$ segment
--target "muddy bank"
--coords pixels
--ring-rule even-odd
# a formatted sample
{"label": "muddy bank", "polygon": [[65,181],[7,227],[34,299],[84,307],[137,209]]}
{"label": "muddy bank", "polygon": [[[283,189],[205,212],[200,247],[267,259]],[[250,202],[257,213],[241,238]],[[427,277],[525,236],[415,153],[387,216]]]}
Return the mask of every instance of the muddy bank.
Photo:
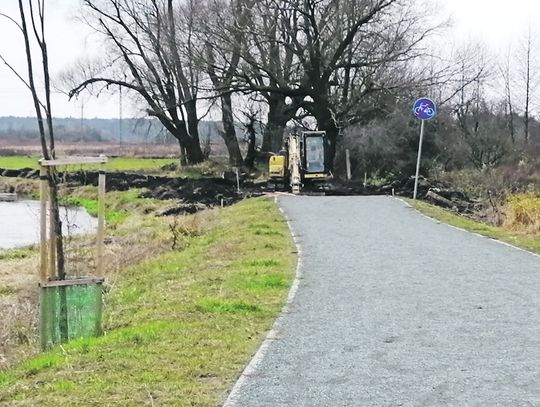
{"label": "muddy bank", "polygon": [[[246,198],[263,195],[265,189],[264,186],[256,185],[252,182],[241,180],[241,187],[239,193],[235,179],[225,178],[201,178],[197,179],[159,176],[120,172],[107,172],[106,191],[124,191],[134,188],[147,189],[140,195],[143,197],[164,200],[177,200],[177,204],[162,215],[194,213],[200,210],[216,206],[228,206]],[[79,171],[74,172],[59,173],[60,181],[69,187],[88,185],[98,186],[99,171]],[[28,179],[39,179],[39,171],[28,168],[19,170],[0,169],[0,176],[9,177],[16,177]]]}

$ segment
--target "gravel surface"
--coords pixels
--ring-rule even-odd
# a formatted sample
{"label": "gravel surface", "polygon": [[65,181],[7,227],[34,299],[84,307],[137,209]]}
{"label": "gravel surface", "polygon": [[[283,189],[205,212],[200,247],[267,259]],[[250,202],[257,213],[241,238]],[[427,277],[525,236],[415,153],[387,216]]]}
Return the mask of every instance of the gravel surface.
{"label": "gravel surface", "polygon": [[255,407],[270,406],[540,406],[540,257],[428,220],[400,201],[385,197],[282,197],[279,202],[289,218],[301,248],[302,276],[297,294],[277,326],[276,339],[270,340],[254,372],[240,381],[226,405]]}

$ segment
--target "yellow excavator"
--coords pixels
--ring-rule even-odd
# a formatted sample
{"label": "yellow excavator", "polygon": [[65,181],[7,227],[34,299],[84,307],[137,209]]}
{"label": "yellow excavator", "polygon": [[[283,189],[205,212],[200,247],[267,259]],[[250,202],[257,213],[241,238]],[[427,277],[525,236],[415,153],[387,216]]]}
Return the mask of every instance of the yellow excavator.
{"label": "yellow excavator", "polygon": [[289,188],[293,194],[299,194],[306,187],[328,181],[333,178],[329,166],[328,142],[325,131],[305,131],[300,134],[292,134],[287,137],[284,144],[284,148],[277,154],[272,155],[269,160],[269,182],[275,185],[282,185]]}

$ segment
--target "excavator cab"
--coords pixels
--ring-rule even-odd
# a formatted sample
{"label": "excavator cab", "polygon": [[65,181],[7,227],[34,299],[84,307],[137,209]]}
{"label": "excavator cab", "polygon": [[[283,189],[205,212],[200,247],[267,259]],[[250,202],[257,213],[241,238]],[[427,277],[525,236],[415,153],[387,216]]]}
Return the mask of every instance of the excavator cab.
{"label": "excavator cab", "polygon": [[326,178],[329,174],[327,162],[327,141],[325,132],[302,132],[302,146],[303,152],[302,156],[303,178],[308,179]]}

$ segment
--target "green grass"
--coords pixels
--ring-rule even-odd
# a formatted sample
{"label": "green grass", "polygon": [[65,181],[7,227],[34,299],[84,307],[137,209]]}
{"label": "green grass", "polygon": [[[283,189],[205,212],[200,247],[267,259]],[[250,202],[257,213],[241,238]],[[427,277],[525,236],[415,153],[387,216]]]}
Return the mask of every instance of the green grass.
{"label": "green grass", "polygon": [[32,168],[36,169],[39,168],[38,161],[40,157],[20,156],[0,156],[0,168],[13,169]]}
{"label": "green grass", "polygon": [[498,240],[502,241],[535,253],[540,254],[540,235],[536,234],[528,234],[512,232],[500,227],[491,226],[471,219],[466,217],[432,205],[424,202],[407,199],[407,201],[422,213],[430,217],[451,225]]}
{"label": "green grass", "polygon": [[[61,204],[65,206],[79,207],[83,207],[91,216],[98,217],[98,203],[97,199],[80,198],[73,196],[68,196],[61,199]],[[108,224],[116,224],[126,219],[128,216],[127,212],[122,210],[105,210],[105,219]]]}
{"label": "green grass", "polygon": [[17,293],[18,290],[12,287],[8,286],[0,286],[0,297],[5,296],[13,295],[13,294]]}
{"label": "green grass", "polygon": [[[135,171],[152,172],[159,171],[165,165],[177,162],[177,160],[169,158],[158,159],[142,158],[123,157],[119,158],[111,158],[105,166],[106,169],[112,171]],[[13,169],[31,168],[35,169],[39,168],[38,161],[41,157],[19,156],[0,156],[0,168]],[[76,171],[82,169],[99,169],[100,165],[84,165],[80,166],[72,165],[63,167],[64,168],[69,171]]]}
{"label": "green grass", "polygon": [[[293,275],[296,259],[293,253],[294,246],[286,225],[274,204],[269,199],[252,199],[209,214],[209,224],[197,235],[191,236],[184,250],[168,251],[120,273],[105,298],[105,337],[75,340],[0,374],[0,405],[43,406],[115,405],[128,406],[152,405],[159,406],[217,406],[221,404],[243,368],[262,340],[283,306]],[[261,229],[275,233],[258,234]]]}
{"label": "green grass", "polygon": [[5,385],[13,381],[14,379],[15,378],[11,375],[6,373],[1,373],[0,371],[0,386]]}
{"label": "green grass", "polygon": [[22,259],[26,258],[30,256],[34,253],[35,249],[31,247],[28,247],[24,248],[16,248],[12,249],[0,250],[0,260],[9,260]]}
{"label": "green grass", "polygon": [[218,313],[231,313],[235,314],[242,313],[261,312],[261,308],[256,305],[247,303],[243,301],[229,301],[210,299],[206,299],[197,304],[196,309],[203,312]]}
{"label": "green grass", "polygon": [[[153,206],[162,206],[163,202],[147,198],[141,198],[140,195],[143,190],[139,189],[132,189],[125,191],[110,191],[106,193],[105,202],[105,219],[108,225],[115,225],[127,219],[131,212],[136,212],[143,206],[147,211]],[[84,186],[77,189],[69,195],[62,196],[61,204],[66,206],[83,207],[92,216],[98,216],[97,188],[92,186]]]}
{"label": "green grass", "polygon": [[[108,171],[135,172],[144,173],[168,173],[171,171],[165,171],[161,168],[166,165],[178,163],[178,159],[172,158],[161,158],[157,159],[151,158],[120,157],[116,158],[110,158],[108,162],[104,167]],[[206,176],[220,176],[223,171],[230,169],[228,162],[218,157],[214,157],[199,164],[182,167],[172,172],[176,176],[192,178],[200,178]],[[0,156],[0,168],[13,169],[19,169],[26,168],[39,169],[38,161],[40,157],[20,156]],[[90,170],[96,170],[100,168],[99,164],[94,165],[73,165],[61,167],[61,170],[69,171]]]}

